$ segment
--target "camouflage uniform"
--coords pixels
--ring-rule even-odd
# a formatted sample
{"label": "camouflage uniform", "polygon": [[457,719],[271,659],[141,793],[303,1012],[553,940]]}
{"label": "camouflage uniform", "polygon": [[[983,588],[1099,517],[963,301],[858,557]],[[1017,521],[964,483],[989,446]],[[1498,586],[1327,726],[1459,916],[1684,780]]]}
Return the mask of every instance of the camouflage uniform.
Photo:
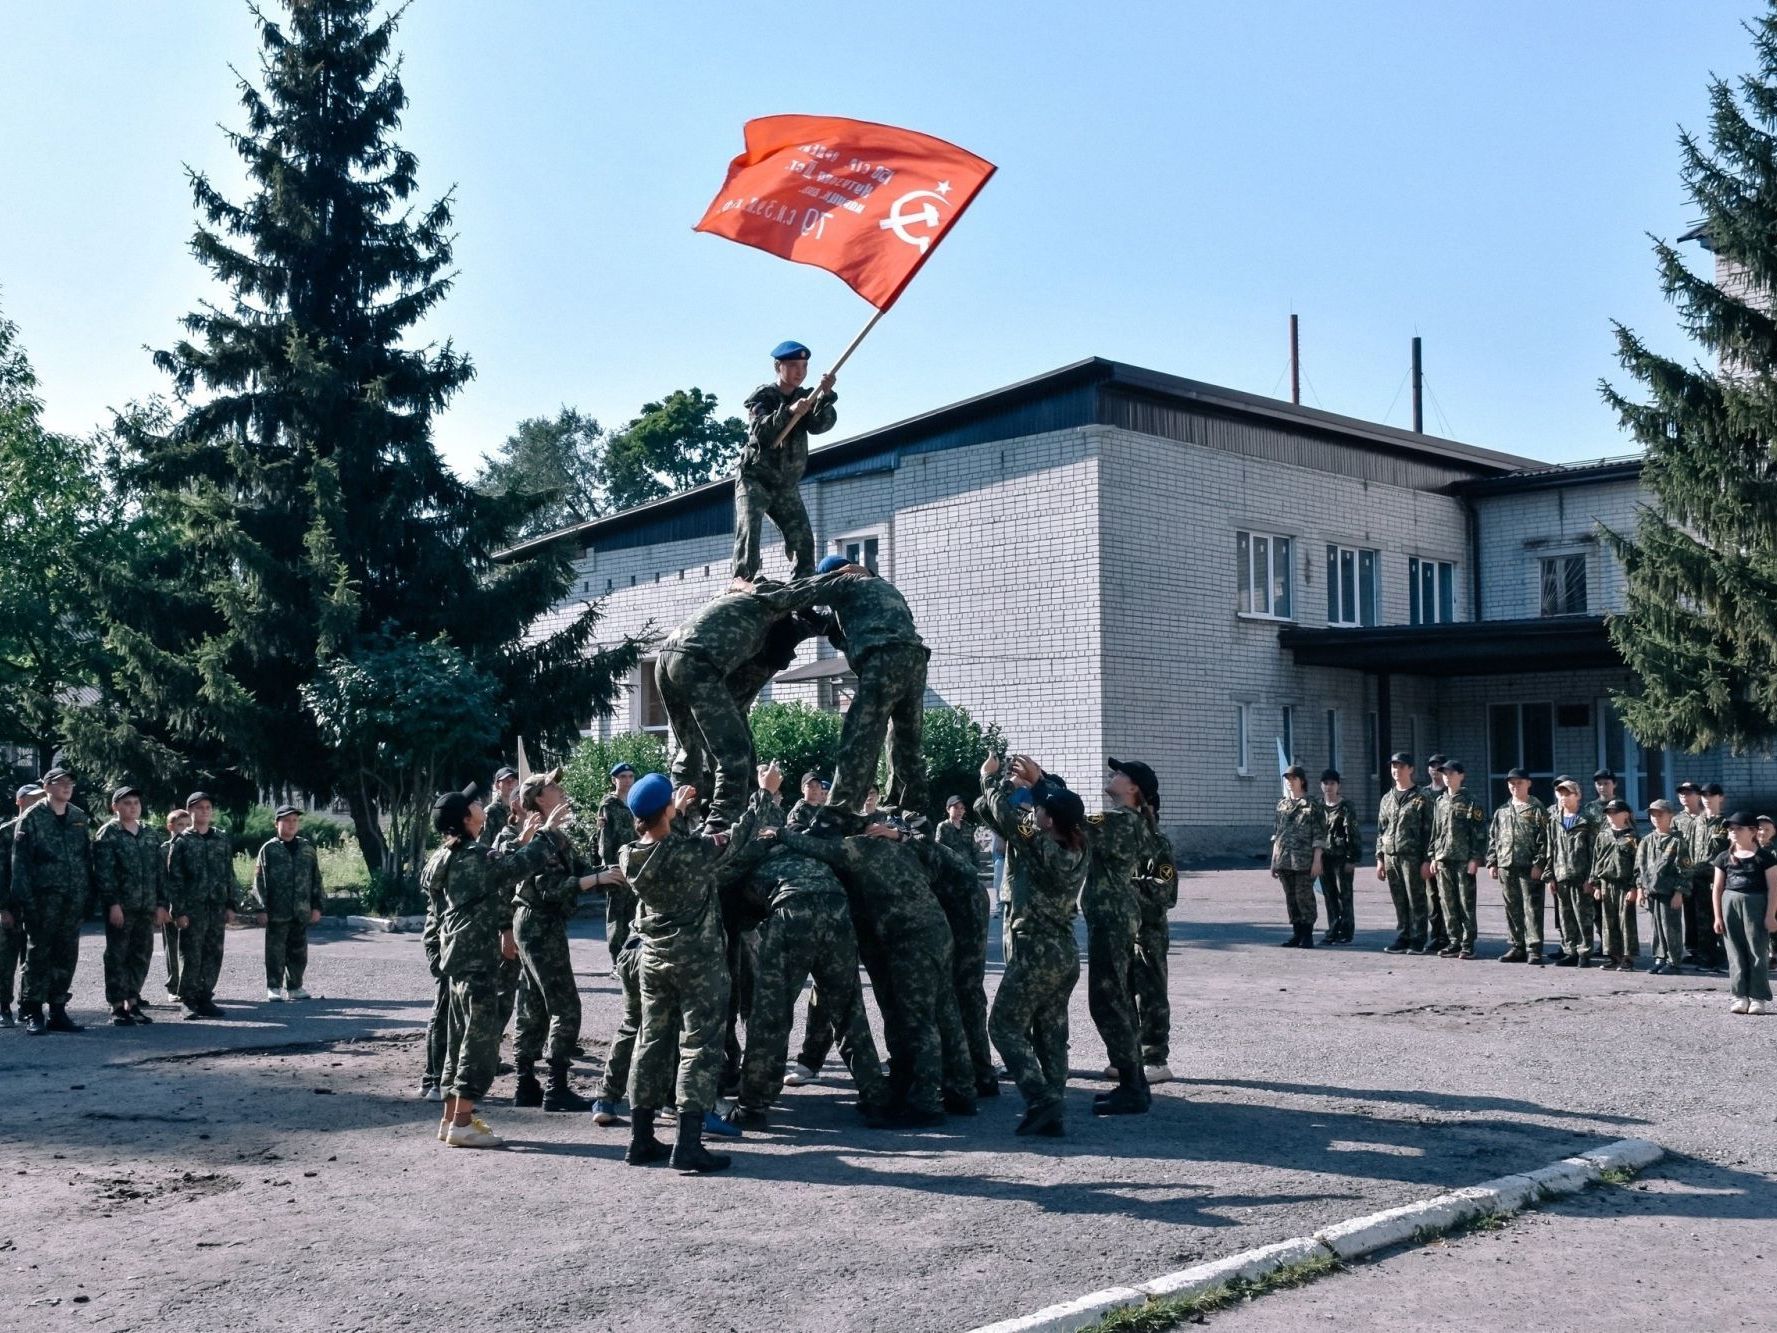
{"label": "camouflage uniform", "polygon": [[1170,946],[1169,911],[1178,904],[1178,884],[1171,845],[1164,835],[1155,830],[1151,850],[1137,866],[1136,882],[1141,914],[1131,978],[1131,987],[1145,1066],[1166,1066],[1170,1048],[1169,954]]}
{"label": "camouflage uniform", "polygon": [[723,593],[704,605],[672,633],[662,645],[655,666],[657,685],[671,726],[675,747],[671,774],[675,787],[700,783],[707,758],[715,763],[714,791],[707,792],[711,819],[732,824],[757,786],[752,738],[746,717],[726,682],[731,668],[757,655],[775,621],[812,606],[849,576],[831,575],[745,591]]}
{"label": "camouflage uniform", "polygon": [[1015,948],[995,997],[990,1018],[990,1035],[1030,1109],[1062,1100],[1068,1073],[1068,1002],[1081,970],[1072,922],[1088,868],[1089,852],[1064,848],[1051,837],[1019,819],[1011,800],[1011,786],[1002,772],[987,777],[975,813],[1007,839],[1012,892],[1010,911]]}
{"label": "camouflage uniform", "polygon": [[193,1008],[212,1002],[223,959],[225,940],[225,910],[242,910],[240,889],[234,873],[231,835],[213,826],[205,834],[189,828],[174,840],[168,866],[168,895],[173,916],[187,918],[187,925],[180,930],[180,1001]]}
{"label": "camouflage uniform", "polygon": [[[639,964],[639,940],[630,946],[637,900],[628,886],[610,886],[605,890],[606,940],[612,963],[612,973],[623,995],[623,1018],[607,1050],[599,1098],[613,1103],[622,1100],[626,1093],[635,1043],[641,1024]],[[599,808],[596,841],[600,863],[614,867],[624,846],[634,838],[634,819],[624,801],[613,792],[607,793]]]}
{"label": "camouflage uniform", "polygon": [[1391,787],[1381,799],[1378,817],[1377,855],[1382,859],[1397,918],[1398,939],[1409,947],[1421,948],[1426,944],[1429,921],[1428,891],[1420,873],[1431,834],[1431,811],[1421,789]]}
{"label": "camouflage uniform", "polygon": [[1089,817],[1087,830],[1090,859],[1080,903],[1087,930],[1088,1000],[1090,1016],[1103,1042],[1111,1065],[1124,1077],[1138,1075],[1143,1064],[1130,979],[1141,915],[1135,878],[1138,863],[1150,846],[1151,827],[1145,814],[1125,805]]}
{"label": "camouflage uniform", "polygon": [[501,1033],[497,975],[501,959],[500,936],[510,925],[510,890],[517,881],[539,869],[552,854],[549,835],[539,835],[523,847],[505,854],[478,843],[451,836],[429,859],[421,874],[421,889],[438,904],[438,966],[449,987],[444,1060],[439,1083],[445,1095],[479,1102],[485,1096],[495,1077]]}
{"label": "camouflage uniform", "polygon": [[11,850],[15,831],[20,819],[16,817],[0,824],[0,908],[13,916],[13,925],[0,927],[0,1006],[10,1007],[16,998],[18,976],[26,950],[21,909],[11,894]]}
{"label": "camouflage uniform", "polygon": [[1435,867],[1450,947],[1472,954],[1477,939],[1476,878],[1469,865],[1486,857],[1485,815],[1479,802],[1466,788],[1446,791],[1433,812],[1433,828],[1429,858]]}
{"label": "camouflage uniform", "polygon": [[316,848],[310,840],[298,835],[287,842],[275,837],[261,846],[255,861],[254,887],[266,916],[264,955],[267,988],[272,991],[286,986],[293,991],[302,989],[307,960],[310,912],[322,910],[325,900]]}
{"label": "camouflage uniform", "polygon": [[1584,961],[1593,953],[1595,920],[1592,900],[1587,884],[1592,874],[1596,827],[1584,813],[1575,814],[1572,826],[1565,826],[1561,815],[1550,819],[1542,863],[1561,900],[1561,924],[1563,955]]}
{"label": "camouflage uniform", "polygon": [[1713,886],[1714,862],[1731,845],[1722,814],[1710,814],[1706,805],[1690,818],[1687,833],[1687,844],[1692,866],[1691,888],[1684,905],[1686,939],[1690,951],[1701,963],[1717,962],[1726,950],[1714,932]]}
{"label": "camouflage uniform", "polygon": [[1664,834],[1654,831],[1642,840],[1637,850],[1636,882],[1652,920],[1653,946],[1655,959],[1671,966],[1680,966],[1683,956],[1683,901],[1691,876],[1691,863],[1686,839],[1675,829]]}
{"label": "camouflage uniform", "polygon": [[[507,959],[501,956],[498,963],[496,979],[497,1015],[499,1022],[499,1032],[503,1035],[513,1019],[523,972],[522,961],[517,957]],[[499,836],[513,821],[513,810],[504,800],[496,798],[485,806],[485,821],[477,840],[484,847],[493,848]]]}
{"label": "camouflage uniform", "polygon": [[934,832],[935,841],[961,857],[973,871],[977,870],[979,854],[974,837],[974,826],[966,820],[962,826],[954,825],[947,819],[938,824]]}
{"label": "camouflage uniform", "polygon": [[1532,800],[1521,805],[1509,799],[1495,810],[1489,830],[1486,863],[1497,873],[1503,897],[1510,949],[1541,957],[1543,943],[1544,884],[1540,873],[1547,843],[1548,814],[1543,807]]}
{"label": "camouflage uniform", "polygon": [[[134,834],[115,818],[101,827],[93,848],[94,878],[102,910],[106,913],[106,943],[104,955],[105,999],[113,1007],[139,1002],[153,956],[156,909],[168,906],[165,879],[165,851],[162,839],[149,826],[139,823]],[[110,925],[109,912],[112,907],[121,907],[125,923],[120,927]]]}
{"label": "camouflage uniform", "polygon": [[811,576],[815,563],[813,532],[798,488],[806,466],[810,435],[827,433],[836,425],[835,394],[829,391],[818,405],[809,410],[779,446],[772,445],[788,421],[796,403],[814,391],[803,385],[786,394],[773,383],[760,386],[744,401],[748,416],[748,440],[741,453],[735,486],[735,542],[732,570],[735,575],[750,579],[759,573],[763,519],[768,516],[778,525],[796,579]]}
{"label": "camouflage uniform", "polygon": [[[1426,883],[1427,913],[1428,926],[1427,939],[1441,948],[1447,941],[1447,929],[1439,884],[1433,880]],[[1435,817],[1436,807],[1448,788],[1428,781],[1421,789],[1427,803],[1428,829],[1430,820]]]}
{"label": "camouflage uniform", "polygon": [[1607,822],[1597,830],[1592,877],[1601,885],[1602,895],[1597,905],[1601,919],[1602,952],[1611,959],[1625,959],[1631,956],[1630,930],[1634,923],[1634,905],[1630,898],[1634,890],[1639,838],[1633,824],[1620,830]]}
{"label": "camouflage uniform", "polygon": [[428,1022],[426,1037],[426,1064],[422,1087],[440,1086],[446,1061],[449,1024],[450,986],[441,966],[441,924],[445,905],[442,880],[430,881],[421,876],[426,905],[425,920],[422,932],[422,945],[434,986],[433,1006]]}
{"label": "camouflage uniform", "polygon": [[[169,995],[177,997],[180,986],[180,933],[175,921],[170,917],[161,930],[164,964],[166,972],[166,990]],[[168,837],[163,844],[163,873],[170,873],[174,837]],[[170,887],[167,891],[170,898]]]}
{"label": "camouflage uniform", "polygon": [[886,738],[888,746],[888,771],[882,799],[885,806],[923,814],[928,804],[921,744],[929,652],[918,633],[905,599],[889,581],[873,575],[836,585],[825,598],[837,621],[830,637],[858,678],[856,693],[846,711],[836,761],[830,805],[858,810],[874,780]]}
{"label": "camouflage uniform", "polygon": [[637,963],[642,1011],[640,1031],[630,1074],[629,1101],[638,1112],[676,1104],[680,1117],[699,1117],[715,1106],[723,1057],[724,1032],[730,985],[725,936],[718,898],[721,885],[731,874],[730,863],[749,838],[757,816],[749,810],[735,827],[733,837],[690,834],[677,824],[661,842],[631,842],[620,853],[620,866],[640,904],[633,928],[641,941]]}
{"label": "camouflage uniform", "polygon": [[985,994],[986,950],[990,910],[986,894],[982,890],[972,855],[966,860],[945,843],[918,841],[914,843],[926,862],[934,894],[949,924],[951,936],[951,978],[959,1017],[977,1087],[998,1082],[987,1027],[987,1002]]}
{"label": "camouflage uniform", "polygon": [[1362,838],[1353,803],[1343,796],[1336,805],[1328,806],[1322,801],[1322,817],[1326,826],[1326,846],[1323,852],[1321,882],[1329,917],[1328,939],[1350,941],[1355,927],[1353,902],[1355,867],[1362,857]]}
{"label": "camouflage uniform", "polygon": [[1326,830],[1323,804],[1305,795],[1285,795],[1275,806],[1271,859],[1271,869],[1283,887],[1288,918],[1298,937],[1312,930],[1318,918],[1313,886],[1315,854],[1324,850]]}
{"label": "camouflage uniform", "polygon": [[[564,826],[533,839],[548,844],[544,862],[518,882],[513,893],[512,925],[522,970],[513,1053],[521,1072],[543,1057],[552,1063],[571,1059],[580,1034],[582,1008],[569,954],[568,923],[579,899],[579,878],[604,868],[586,865]],[[495,846],[508,854],[517,845],[518,827],[510,825]]]}
{"label": "camouflage uniform", "polygon": [[22,909],[26,948],[20,1003],[23,1008],[64,1007],[71,996],[72,979],[78,962],[80,925],[94,887],[90,819],[84,810],[70,803],[59,818],[46,800],[33,807],[16,824],[12,845],[12,896]]}

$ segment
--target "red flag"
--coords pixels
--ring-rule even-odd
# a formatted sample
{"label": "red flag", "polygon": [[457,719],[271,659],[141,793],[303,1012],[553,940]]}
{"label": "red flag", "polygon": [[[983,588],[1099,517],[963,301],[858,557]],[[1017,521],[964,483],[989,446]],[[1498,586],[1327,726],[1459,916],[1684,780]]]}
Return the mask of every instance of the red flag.
{"label": "red flag", "polygon": [[746,150],[731,162],[724,185],[695,229],[723,236],[791,260],[828,269],[879,310],[887,310],[996,169],[994,165],[943,140],[904,129],[842,118],[784,115],[751,120],[744,127]]}

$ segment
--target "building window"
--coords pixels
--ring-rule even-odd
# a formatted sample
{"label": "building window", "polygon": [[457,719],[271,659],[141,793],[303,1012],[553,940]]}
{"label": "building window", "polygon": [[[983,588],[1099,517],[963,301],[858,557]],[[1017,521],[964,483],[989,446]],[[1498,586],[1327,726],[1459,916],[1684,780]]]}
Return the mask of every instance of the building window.
{"label": "building window", "polygon": [[1428,560],[1409,557],[1410,625],[1453,623],[1455,618],[1454,609],[1455,568],[1452,562]]}
{"label": "building window", "polygon": [[1237,531],[1237,608],[1240,614],[1284,620],[1292,618],[1291,540],[1288,536]]}
{"label": "building window", "polygon": [[1541,615],[1546,616],[1579,615],[1587,612],[1587,592],[1586,559],[1583,554],[1572,554],[1541,559]]}
{"label": "building window", "polygon": [[1250,765],[1249,761],[1251,705],[1247,703],[1236,703],[1235,708],[1236,773],[1241,776],[1250,776]]}
{"label": "building window", "polygon": [[1280,733],[1279,737],[1280,757],[1285,767],[1295,763],[1294,712],[1293,706],[1283,705],[1280,711]]}
{"label": "building window", "polygon": [[882,558],[886,543],[884,534],[880,531],[837,537],[833,542],[833,550],[844,557],[850,563],[860,565],[875,573],[881,573]]}
{"label": "building window", "polygon": [[638,666],[635,690],[637,730],[664,736],[670,727],[664,703],[658,688],[655,672],[656,659],[649,658],[642,661]]}
{"label": "building window", "polygon": [[1491,805],[1496,806],[1510,798],[1504,775],[1512,768],[1522,768],[1530,774],[1532,799],[1547,804],[1553,801],[1554,759],[1554,708],[1550,702],[1498,704],[1489,705],[1489,760]]}
{"label": "building window", "polygon": [[1327,766],[1334,769],[1342,769],[1342,741],[1338,709],[1329,708],[1325,712],[1327,752]]}
{"label": "building window", "polygon": [[1377,576],[1378,554],[1375,550],[1345,547],[1329,544],[1326,549],[1327,623],[1332,626],[1372,626],[1378,623],[1378,603]]}
{"label": "building window", "polygon": [[1379,780],[1380,776],[1379,767],[1378,715],[1375,710],[1366,711],[1365,728],[1365,741],[1367,770],[1372,779]]}
{"label": "building window", "polygon": [[1667,796],[1667,765],[1664,749],[1643,747],[1621,719],[1613,702],[1607,698],[1599,700],[1596,712],[1598,723],[1598,764],[1619,776],[1618,794],[1636,811],[1642,811],[1651,800]]}

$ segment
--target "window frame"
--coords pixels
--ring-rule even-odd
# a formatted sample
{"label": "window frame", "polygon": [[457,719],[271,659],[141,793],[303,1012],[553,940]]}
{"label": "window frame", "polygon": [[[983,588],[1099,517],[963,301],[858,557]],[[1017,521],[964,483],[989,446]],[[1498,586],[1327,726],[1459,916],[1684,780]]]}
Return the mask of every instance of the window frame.
{"label": "window frame", "polygon": [[[1589,561],[1584,551],[1562,551],[1541,554],[1538,558],[1538,600],[1540,617],[1547,618],[1589,614],[1590,594],[1590,578]],[[1558,609],[1550,609],[1549,591],[1550,567],[1558,562],[1562,563],[1561,588],[1561,603]],[[1578,571],[1579,604],[1576,608],[1567,604],[1573,591],[1572,582],[1568,572],[1574,569]]]}
{"label": "window frame", "polygon": [[[1408,558],[1409,625],[1433,625],[1454,623],[1456,619],[1455,604],[1456,562],[1411,554]],[[1435,615],[1428,616],[1423,584],[1428,571],[1431,575],[1433,596],[1435,601]]]}
{"label": "window frame", "polygon": [[880,524],[843,532],[831,538],[828,543],[831,553],[852,558],[846,547],[855,544],[862,550],[867,543],[874,541],[877,545],[876,565],[872,567],[862,560],[856,562],[865,564],[882,577],[892,578],[891,545],[888,525]]}
{"label": "window frame", "polygon": [[[664,702],[659,693],[655,672],[657,657],[643,658],[638,663],[632,689],[631,721],[633,730],[659,736],[664,739],[671,734],[670,720],[666,713]],[[660,722],[652,724],[648,721],[651,703],[658,703]]]}
{"label": "window frame", "polygon": [[[1379,550],[1329,541],[1326,545],[1328,610],[1326,623],[1330,627],[1372,627],[1380,623],[1380,582],[1381,554]],[[1344,606],[1344,557],[1351,556],[1352,607]],[[1369,565],[1369,595],[1366,600],[1364,587],[1366,558]]]}
{"label": "window frame", "polygon": [[[1237,528],[1236,533],[1236,614],[1238,618],[1294,623],[1294,539],[1291,535],[1249,528]],[[1255,583],[1257,546],[1260,541],[1265,543],[1264,583]],[[1253,609],[1259,604],[1256,595],[1262,588],[1264,593],[1264,609]],[[1281,542],[1281,572],[1277,557]],[[1280,600],[1285,608],[1280,614],[1277,608]],[[1282,585],[1279,596],[1280,572]]]}
{"label": "window frame", "polygon": [[1252,712],[1253,705],[1249,702],[1236,700],[1234,706],[1236,711],[1235,726],[1235,774],[1241,777],[1251,777],[1250,757]]}

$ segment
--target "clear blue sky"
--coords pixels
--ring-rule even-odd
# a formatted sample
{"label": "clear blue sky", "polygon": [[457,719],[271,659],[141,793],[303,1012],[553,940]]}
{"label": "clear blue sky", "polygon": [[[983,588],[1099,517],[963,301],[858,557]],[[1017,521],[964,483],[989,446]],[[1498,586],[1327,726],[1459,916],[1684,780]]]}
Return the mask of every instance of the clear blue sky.
{"label": "clear blue sky", "polygon": [[[790,336],[832,355],[870,313],[836,278],[689,230],[718,187],[747,117],[789,111],[859,116],[940,134],[1000,164],[998,176],[841,378],[843,432],[875,426],[1096,353],[1254,392],[1285,395],[1287,314],[1302,316],[1306,403],[1404,426],[1409,338],[1425,337],[1429,430],[1553,461],[1628,451],[1594,384],[1615,369],[1607,321],[1621,318],[1673,351],[1684,345],[1657,290],[1645,232],[1674,236],[1691,221],[1676,175],[1678,125],[1704,129],[1706,75],[1747,69],[1749,0],[1419,0],[965,4],[916,0],[872,5],[415,0],[400,28],[411,104],[403,132],[429,193],[458,188],[460,285],[426,331],[471,353],[480,373],[438,425],[445,456],[465,470],[520,419],[572,404],[616,425],[646,400],[695,383],[732,408],[768,373],[767,349]],[[10,7],[0,25],[0,308],[20,323],[56,428],[86,431],[121,403],[165,388],[142,348],[167,345],[206,286],[185,246],[195,221],[181,163],[238,179],[218,124],[241,123],[229,67],[256,69],[253,23],[234,0],[63,0]]]}

